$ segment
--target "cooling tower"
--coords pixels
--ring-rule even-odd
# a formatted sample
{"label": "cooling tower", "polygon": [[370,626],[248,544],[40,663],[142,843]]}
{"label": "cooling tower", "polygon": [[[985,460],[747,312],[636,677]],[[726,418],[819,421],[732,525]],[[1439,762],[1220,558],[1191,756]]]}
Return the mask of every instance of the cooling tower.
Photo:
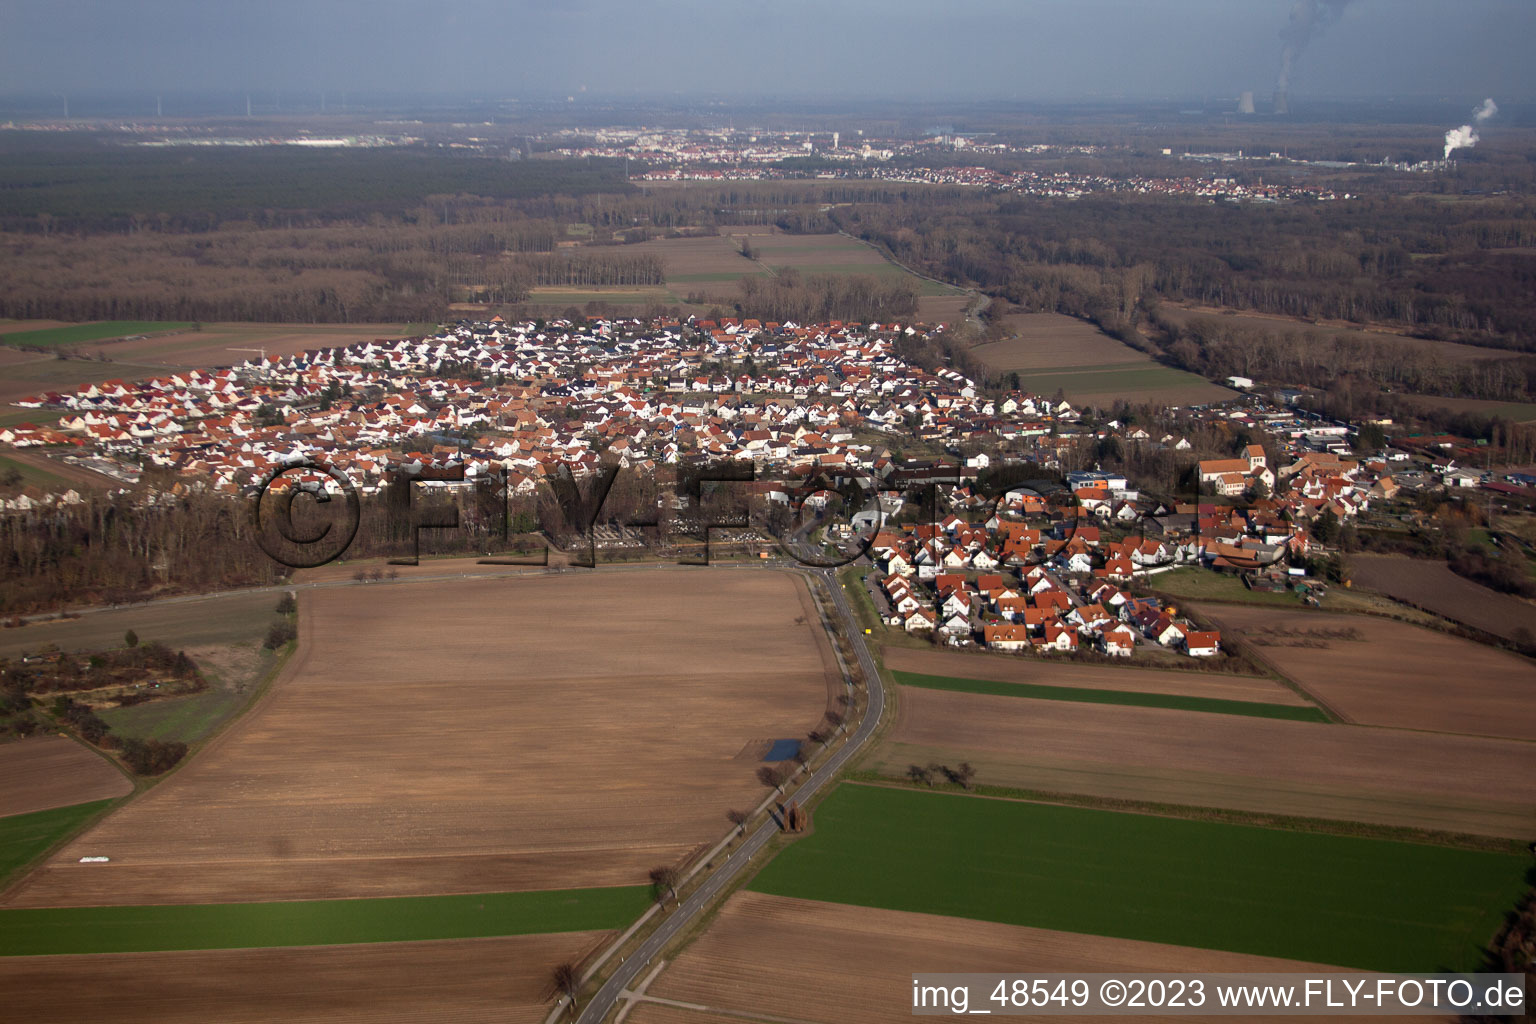
{"label": "cooling tower", "polygon": [[1277,91],[1274,95],[1274,114],[1277,116],[1287,116],[1290,112],[1288,91]]}
{"label": "cooling tower", "polygon": [[1238,105],[1237,112],[1240,115],[1255,115],[1255,108],[1254,93],[1251,91],[1246,91],[1241,94]]}

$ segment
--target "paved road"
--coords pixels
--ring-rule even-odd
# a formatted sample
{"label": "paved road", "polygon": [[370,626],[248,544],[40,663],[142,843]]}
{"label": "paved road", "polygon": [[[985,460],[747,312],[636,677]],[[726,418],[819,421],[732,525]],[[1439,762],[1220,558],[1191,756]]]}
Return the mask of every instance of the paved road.
{"label": "paved road", "polygon": [[[771,818],[744,841],[713,873],[705,883],[672,912],[635,952],[631,953],[583,1009],[577,1020],[578,1024],[598,1024],[612,1008],[620,995],[673,938],[711,904],[722,890],[746,867],[748,863],[780,830]],[[817,574],[827,581],[835,606],[867,681],[868,705],[859,725],[846,744],[805,782],[795,796],[802,801],[831,782],[846,763],[872,736],[883,714],[885,697],[875,664],[864,641],[862,631],[833,570],[819,570]]]}

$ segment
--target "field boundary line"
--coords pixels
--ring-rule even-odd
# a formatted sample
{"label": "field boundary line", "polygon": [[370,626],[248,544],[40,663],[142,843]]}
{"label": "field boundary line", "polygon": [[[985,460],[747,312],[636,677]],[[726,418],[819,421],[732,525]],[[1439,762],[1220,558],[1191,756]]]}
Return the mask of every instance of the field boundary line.
{"label": "field boundary line", "polygon": [[[59,837],[54,843],[37,853],[33,858],[17,867],[0,886],[0,908],[4,908],[9,897],[44,863],[71,841],[98,823],[120,805],[126,802],[136,795],[136,791],[123,796],[100,801],[103,805],[98,810],[82,821],[76,829]],[[67,807],[80,805],[63,805]],[[85,801],[89,803],[98,801]]]}
{"label": "field boundary line", "polygon": [[969,791],[960,789],[949,783],[937,783],[931,787],[870,771],[854,771],[844,777],[845,784],[945,795],[1096,810],[1182,820],[1205,821],[1300,833],[1322,834],[1502,853],[1515,853],[1526,849],[1526,842],[1516,838],[1357,822],[1344,819],[1310,818],[1211,806],[1160,803],[1123,798],[1033,790],[976,783]]}

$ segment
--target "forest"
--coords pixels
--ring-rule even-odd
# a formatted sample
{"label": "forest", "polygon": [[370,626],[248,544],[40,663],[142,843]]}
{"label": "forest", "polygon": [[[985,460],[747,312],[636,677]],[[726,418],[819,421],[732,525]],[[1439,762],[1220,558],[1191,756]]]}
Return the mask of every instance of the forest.
{"label": "forest", "polygon": [[[1518,149],[1472,157],[1439,176],[1372,173],[1348,179],[1359,196],[1338,202],[1240,203],[1121,194],[1057,201],[978,189],[857,180],[795,180],[654,187],[629,184],[618,161],[509,160],[424,146],[316,151],[295,147],[164,149],[111,146],[89,135],[43,140],[0,131],[0,318],[429,322],[444,317],[454,302],[479,301],[515,312],[534,286],[657,286],[666,280],[658,258],[624,253],[626,243],[761,224],[791,233],[848,232],[921,273],[1007,301],[1026,311],[1053,311],[1081,317],[1168,362],[1218,379],[1232,373],[1382,396],[1405,393],[1510,401],[1529,399],[1536,374],[1536,198],[1518,185],[1529,162]],[[748,315],[797,319],[902,317],[916,306],[907,281],[836,281],[811,274],[774,280],[748,279],[739,286],[739,305]],[[1457,360],[1326,336],[1268,335],[1235,325],[1174,324],[1156,312],[1162,302],[1391,328],[1406,334],[1509,352],[1497,360]],[[1110,154],[986,159],[1009,166],[1057,166],[1091,173],[1207,173],[1133,144]],[[1401,131],[1365,132],[1372,145],[1411,142]],[[1326,147],[1327,131],[1291,141]]]}

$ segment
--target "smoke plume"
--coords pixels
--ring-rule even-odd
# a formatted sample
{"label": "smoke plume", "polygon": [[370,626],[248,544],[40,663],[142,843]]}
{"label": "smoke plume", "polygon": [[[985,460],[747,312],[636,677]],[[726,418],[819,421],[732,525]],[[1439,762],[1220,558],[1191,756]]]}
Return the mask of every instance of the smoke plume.
{"label": "smoke plume", "polygon": [[1480,141],[1480,136],[1475,125],[1484,124],[1498,113],[1498,107],[1492,98],[1486,98],[1473,113],[1473,122],[1450,130],[1446,133],[1443,159],[1449,159],[1454,150],[1473,147]]}
{"label": "smoke plume", "polygon": [[1283,93],[1289,91],[1294,66],[1312,39],[1335,21],[1352,0],[1295,0],[1288,25],[1281,33],[1284,44],[1281,56],[1281,68],[1276,87],[1277,92]]}

